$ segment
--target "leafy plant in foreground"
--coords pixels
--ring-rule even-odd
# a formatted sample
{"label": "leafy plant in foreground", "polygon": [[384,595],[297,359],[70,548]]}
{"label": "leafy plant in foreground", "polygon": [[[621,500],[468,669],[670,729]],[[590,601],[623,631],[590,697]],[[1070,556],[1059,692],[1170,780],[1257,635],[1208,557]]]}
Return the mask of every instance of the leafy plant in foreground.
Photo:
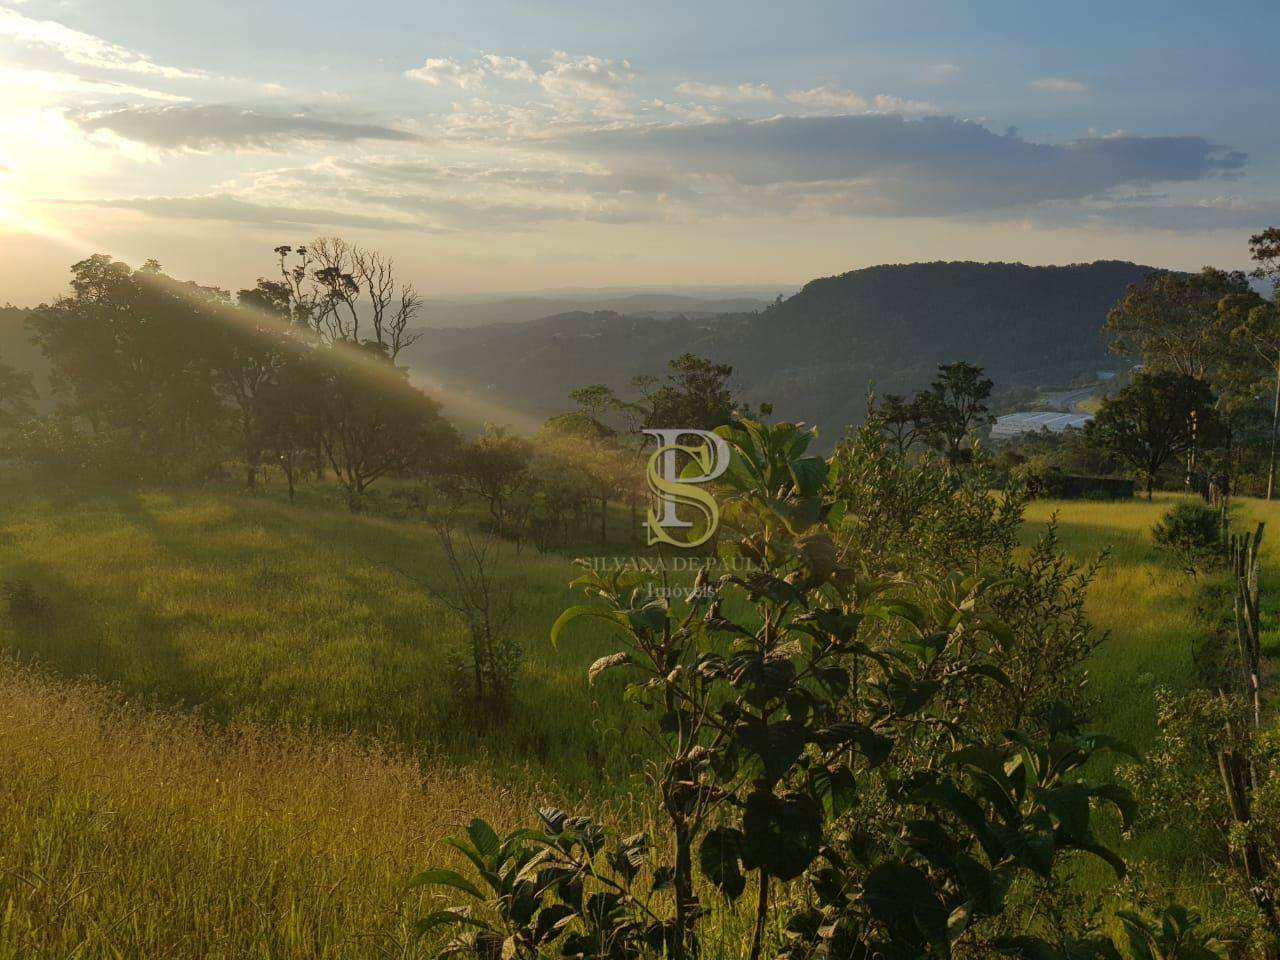
{"label": "leafy plant in foreground", "polygon": [[[544,822],[544,831],[513,834],[485,854],[473,838],[472,860],[490,889],[465,891],[500,918],[496,928],[460,910],[432,914],[425,929],[451,925],[475,929],[457,948],[520,957],[555,952],[578,957],[696,956],[702,948],[706,884],[730,901],[754,892],[752,935],[743,955],[757,958],[767,948],[790,957],[945,957],[963,943],[1045,957],[1053,946],[1029,936],[1003,941],[986,921],[1002,914],[1005,893],[1016,875],[1049,877],[1064,854],[1079,851],[1100,856],[1122,872],[1124,864],[1094,836],[1091,815],[1098,803],[1130,810],[1123,788],[1082,779],[1079,768],[1109,741],[1076,731],[1068,711],[1061,711],[1038,733],[1014,730],[990,740],[965,705],[1011,683],[999,664],[1014,636],[993,614],[989,598],[999,585],[978,570],[915,577],[869,572],[843,537],[846,503],[831,494],[836,466],[806,452],[813,433],[788,423],[769,426],[747,420],[719,430],[735,453],[726,478],[724,550],[739,562],[718,577],[701,570],[689,604],[673,606],[642,571],[586,572],[575,582],[590,601],[565,610],[552,631],[553,643],[576,618],[600,618],[620,633],[620,649],[592,664],[590,678],[615,669],[631,676],[623,697],[651,714],[656,751],[652,776],[662,825],[659,836],[623,842],[630,852],[644,850],[643,869],[620,851],[601,857],[605,839],[584,821]],[[769,939],[771,913],[780,914],[786,941]],[[429,870],[433,880],[460,889],[452,876]],[[584,900],[572,876],[596,890]]]}

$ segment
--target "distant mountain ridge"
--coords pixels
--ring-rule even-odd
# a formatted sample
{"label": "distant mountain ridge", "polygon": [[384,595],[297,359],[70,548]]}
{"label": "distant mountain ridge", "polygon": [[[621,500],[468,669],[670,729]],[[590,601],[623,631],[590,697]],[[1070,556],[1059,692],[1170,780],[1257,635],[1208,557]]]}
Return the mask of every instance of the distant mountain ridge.
{"label": "distant mountain ridge", "polygon": [[642,316],[611,310],[571,310],[532,321],[461,330],[428,331],[404,359],[428,377],[528,415],[542,418],[567,409],[569,390],[588,383],[605,382],[625,395],[628,378],[638,373],[662,374],[669,359],[688,351],[734,365],[737,392],[748,401],[773,401],[779,415],[821,425],[828,434],[862,418],[867,388],[873,383],[878,392],[911,392],[928,384],[939,363],[962,359],[981,364],[1002,388],[1066,383],[1109,362],[1101,330],[1107,311],[1131,285],[1157,268],[1120,261],[1099,261],[1088,264],[1042,267],[1005,263],[943,262],[877,266],[811,281],[792,297],[762,310],[707,317]]}
{"label": "distant mountain ridge", "polygon": [[497,323],[521,323],[558,314],[579,311],[609,311],[665,318],[681,315],[702,317],[759,310],[767,306],[769,301],[748,296],[706,297],[665,293],[638,293],[626,295],[530,296],[477,301],[426,300],[419,321],[424,328],[472,327]]}

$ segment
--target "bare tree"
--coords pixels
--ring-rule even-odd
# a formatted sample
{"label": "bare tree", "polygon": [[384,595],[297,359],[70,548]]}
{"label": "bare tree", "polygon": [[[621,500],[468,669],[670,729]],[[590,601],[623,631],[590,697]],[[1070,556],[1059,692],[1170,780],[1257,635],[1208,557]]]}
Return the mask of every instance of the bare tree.
{"label": "bare tree", "polygon": [[387,255],[332,237],[321,237],[298,249],[300,263],[286,270],[283,260],[291,248],[276,248],[282,259],[282,269],[297,301],[304,304],[312,326],[332,339],[360,343],[362,326],[367,319],[374,333],[370,342],[378,343],[392,360],[421,336],[409,329],[421,309],[422,301],[412,284],[398,281],[394,260]]}
{"label": "bare tree", "polygon": [[521,649],[511,630],[515,612],[510,585],[502,582],[498,572],[502,567],[503,545],[501,539],[457,531],[450,513],[434,515],[429,521],[435,532],[449,570],[449,581],[443,585],[434,584],[389,564],[391,568],[462,618],[468,631],[468,660],[459,670],[459,688],[469,692],[478,708],[489,714],[501,714],[511,705],[520,669]]}

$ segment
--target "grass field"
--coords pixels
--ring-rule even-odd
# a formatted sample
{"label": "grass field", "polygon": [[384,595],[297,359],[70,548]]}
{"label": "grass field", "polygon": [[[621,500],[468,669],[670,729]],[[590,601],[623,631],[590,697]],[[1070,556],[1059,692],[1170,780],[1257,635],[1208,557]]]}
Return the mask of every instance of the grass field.
{"label": "grass field", "polygon": [[[523,824],[538,798],[611,809],[624,820],[641,814],[625,803],[643,741],[613,690],[587,686],[586,665],[608,647],[606,638],[584,628],[553,652],[546,631],[568,599],[569,559],[527,553],[505,564],[527,662],[518,702],[507,717],[480,724],[453,696],[448,663],[464,642],[463,626],[436,599],[386,566],[388,560],[428,583],[446,577],[439,547],[426,526],[331,509],[297,509],[275,498],[220,489],[102,494],[88,499],[13,488],[0,515],[0,580],[24,579],[49,600],[41,612],[0,614],[0,647],[9,657],[40,662],[40,671],[0,660],[0,865],[0,957],[415,957],[406,926],[423,904],[403,892],[405,878],[440,855],[440,840],[476,814],[503,826]],[[1154,736],[1154,692],[1190,682],[1196,582],[1152,548],[1150,527],[1176,497],[1165,495],[1151,503],[1035,502],[1028,511],[1028,539],[1056,512],[1064,549],[1082,560],[1107,547],[1112,555],[1089,594],[1088,613],[1110,635],[1090,665],[1100,726],[1142,747]],[[1176,875],[1179,851],[1169,838],[1150,837],[1129,846],[1128,852]],[[1280,519],[1280,508],[1245,500],[1236,509],[1237,526]],[[1211,908],[1212,896],[1187,876],[1187,902]],[[1264,538],[1264,562],[1272,570],[1278,545]]]}
{"label": "grass field", "polygon": [[445,588],[449,575],[434,532],[425,524],[351,515],[344,510],[299,509],[273,498],[223,492],[125,492],[70,500],[16,491],[0,521],[0,569],[4,578],[26,580],[50,602],[40,617],[0,619],[0,647],[49,665],[67,676],[91,676],[116,685],[131,696],[198,710],[214,721],[276,721],[370,735],[473,761],[482,757],[536,781],[549,772],[550,782],[572,788],[625,778],[636,742],[626,711],[600,712],[584,679],[587,665],[604,650],[588,626],[575,630],[573,641],[553,652],[547,640],[551,624],[572,597],[567,584],[577,571],[565,555],[502,557],[506,576],[501,585],[517,612],[513,628],[527,655],[519,695],[507,721],[487,728],[455,701],[450,663],[465,650],[466,630],[460,618],[405,575]]}
{"label": "grass field", "polygon": [[[1161,686],[1182,689],[1192,681],[1192,644],[1197,632],[1195,592],[1212,573],[1193,579],[1153,547],[1151,528],[1168,507],[1186,497],[1158,493],[1152,501],[1137,499],[1122,503],[1083,501],[1033,501],[1027,512],[1027,538],[1056,513],[1063,549],[1081,561],[1105,549],[1111,556],[1088,593],[1087,610],[1094,625],[1110,635],[1090,666],[1091,685],[1099,701],[1098,725],[1142,748],[1155,734],[1154,692]],[[1280,558],[1280,504],[1241,498],[1232,508],[1232,527],[1251,530],[1262,521],[1272,533],[1262,540],[1265,645],[1276,638],[1277,562]]]}
{"label": "grass field", "polygon": [[0,865],[0,956],[8,960],[62,957],[196,958],[419,957],[410,924],[429,905],[404,882],[427,863],[449,860],[440,842],[477,814],[501,823],[524,822],[535,797],[514,791],[473,768],[419,762],[346,739],[318,739],[271,728],[212,728],[188,716],[133,708],[95,684],[67,684],[5,662],[0,665]]}

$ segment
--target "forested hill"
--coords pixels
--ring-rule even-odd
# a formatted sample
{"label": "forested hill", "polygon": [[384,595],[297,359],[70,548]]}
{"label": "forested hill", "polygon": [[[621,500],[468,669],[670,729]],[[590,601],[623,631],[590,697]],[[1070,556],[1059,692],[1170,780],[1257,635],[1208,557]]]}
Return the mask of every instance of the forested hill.
{"label": "forested hill", "polygon": [[1155,268],[1115,260],[1059,267],[1035,267],[1004,263],[944,262],[878,266],[809,282],[799,293],[763,311],[702,319],[654,319],[607,312],[561,314],[528,323],[427,332],[409,358],[416,369],[455,388],[481,393],[488,400],[540,417],[565,410],[569,389],[601,381],[625,394],[628,379],[638,373],[661,374],[667,360],[688,351],[734,365],[738,394],[751,401],[773,401],[780,415],[820,424],[828,435],[862,416],[866,389],[873,381],[878,392],[909,392],[926,385],[940,363],[963,359],[983,365],[1002,389],[1063,384],[1109,361],[1100,329],[1107,312],[1128,286]]}

